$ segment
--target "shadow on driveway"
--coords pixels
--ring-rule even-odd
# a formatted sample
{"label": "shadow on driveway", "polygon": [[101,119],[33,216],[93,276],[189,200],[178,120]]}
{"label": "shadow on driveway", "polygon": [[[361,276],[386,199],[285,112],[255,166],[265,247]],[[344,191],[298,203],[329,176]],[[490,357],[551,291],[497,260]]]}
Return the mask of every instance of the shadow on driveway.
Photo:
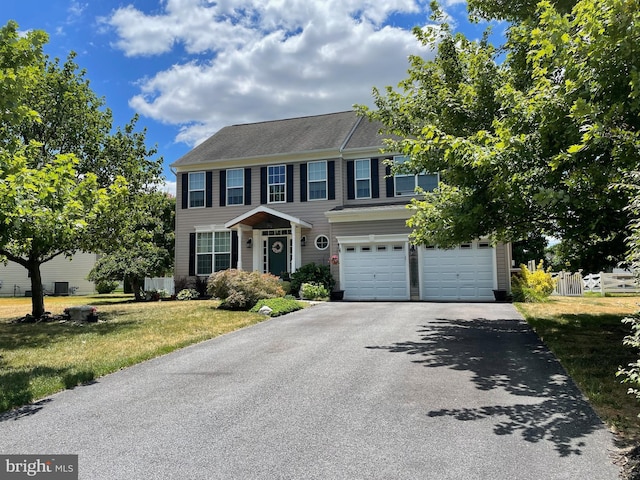
{"label": "shadow on driveway", "polygon": [[[443,367],[472,373],[471,380],[476,388],[483,391],[501,389],[508,394],[509,404],[480,406],[429,411],[428,417],[452,417],[461,421],[496,419],[493,429],[494,435],[508,435],[519,434],[527,442],[551,441],[560,456],[579,455],[584,444],[578,440],[603,427],[602,422],[552,354],[541,342],[527,324],[519,320],[490,320],[479,318],[472,320],[437,319],[418,330],[421,341],[408,341],[386,346],[366,347],[373,349],[383,349],[393,353],[402,353],[412,357],[412,362],[431,368]],[[527,401],[518,402],[518,397],[527,397]]]}

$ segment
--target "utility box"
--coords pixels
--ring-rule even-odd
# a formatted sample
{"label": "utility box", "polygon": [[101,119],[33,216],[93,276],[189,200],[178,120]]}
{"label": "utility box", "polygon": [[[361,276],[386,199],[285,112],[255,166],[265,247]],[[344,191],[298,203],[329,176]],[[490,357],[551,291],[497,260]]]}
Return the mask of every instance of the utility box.
{"label": "utility box", "polygon": [[54,295],[59,296],[68,296],[69,294],[69,282],[54,282]]}
{"label": "utility box", "polygon": [[93,306],[89,305],[79,306],[69,307],[64,310],[65,315],[68,320],[79,322],[97,322],[98,318],[97,308]]}

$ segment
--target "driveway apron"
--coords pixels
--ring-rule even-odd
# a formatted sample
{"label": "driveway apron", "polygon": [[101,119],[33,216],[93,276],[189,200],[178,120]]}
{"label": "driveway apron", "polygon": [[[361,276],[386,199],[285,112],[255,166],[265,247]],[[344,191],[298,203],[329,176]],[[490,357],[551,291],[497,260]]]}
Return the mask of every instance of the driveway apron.
{"label": "driveway apron", "polygon": [[98,379],[95,383],[57,394],[28,407],[0,416],[0,454],[78,454],[80,479],[533,479],[618,479],[618,469],[612,462],[613,438],[553,356],[548,352],[511,304],[397,303],[368,303],[328,302],[211,340]]}

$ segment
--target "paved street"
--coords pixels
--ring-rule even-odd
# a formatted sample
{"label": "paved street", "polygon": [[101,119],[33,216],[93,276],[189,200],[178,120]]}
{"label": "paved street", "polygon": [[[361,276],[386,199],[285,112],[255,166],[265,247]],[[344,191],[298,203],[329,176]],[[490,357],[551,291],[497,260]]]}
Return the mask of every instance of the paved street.
{"label": "paved street", "polygon": [[321,304],[174,353],[96,380],[94,384],[63,392],[18,413],[0,417],[0,453],[79,454],[80,479],[430,479],[490,479],[494,480],[617,479],[618,471],[609,458],[614,448],[611,436],[554,359],[509,304],[369,303],[334,302]]}

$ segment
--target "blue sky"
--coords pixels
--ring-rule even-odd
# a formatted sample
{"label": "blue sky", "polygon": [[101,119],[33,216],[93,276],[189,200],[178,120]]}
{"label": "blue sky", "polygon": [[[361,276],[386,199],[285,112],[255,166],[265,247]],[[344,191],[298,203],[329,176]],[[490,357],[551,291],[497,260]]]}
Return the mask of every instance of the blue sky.
{"label": "blue sky", "polygon": [[[44,29],[51,37],[44,51],[52,57],[66,58],[71,50],[77,53],[76,63],[86,71],[92,88],[113,111],[115,126],[126,124],[136,112],[140,115],[138,126],[147,128],[148,145],[156,144],[165,164],[165,175],[169,191],[175,190],[175,178],[168,166],[196,145],[226,125],[348,110],[356,103],[371,105],[371,88],[395,85],[406,76],[407,57],[412,54],[428,55],[411,34],[411,27],[426,25],[430,11],[428,0],[135,0],[109,1],[55,0],[3,0],[1,21],[16,20],[21,30]],[[455,29],[477,39],[486,25],[469,25],[466,21],[466,3],[462,0],[441,1]]]}

